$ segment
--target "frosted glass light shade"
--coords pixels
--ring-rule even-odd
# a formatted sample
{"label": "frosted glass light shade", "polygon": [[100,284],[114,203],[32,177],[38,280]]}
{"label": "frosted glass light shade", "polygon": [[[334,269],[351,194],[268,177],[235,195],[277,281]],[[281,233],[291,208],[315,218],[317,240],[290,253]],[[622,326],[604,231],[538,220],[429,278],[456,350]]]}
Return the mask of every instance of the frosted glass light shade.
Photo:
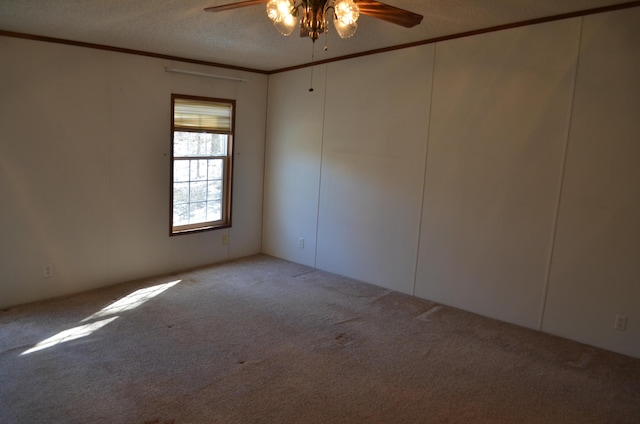
{"label": "frosted glass light shade", "polygon": [[294,5],[293,0],[271,0],[267,2],[266,9],[268,17],[273,21],[280,20],[286,15],[290,15],[293,9]]}
{"label": "frosted glass light shade", "polygon": [[344,39],[349,38],[354,35],[356,31],[358,26],[356,22],[349,24],[345,24],[338,19],[334,19],[334,26],[339,36]]}
{"label": "frosted glass light shade", "polygon": [[338,34],[342,38],[348,38],[354,35],[357,29],[357,20],[359,16],[359,8],[353,0],[336,0],[334,4],[334,26]]}
{"label": "frosted glass light shade", "polygon": [[296,27],[297,19],[293,15],[289,14],[282,19],[278,21],[274,21],[274,25],[276,28],[282,35],[287,36],[291,34]]}
{"label": "frosted glass light shade", "polygon": [[272,21],[277,30],[283,35],[287,36],[291,34],[296,27],[297,19],[292,13],[294,10],[294,0],[271,0],[267,3],[266,10],[268,16]]}
{"label": "frosted glass light shade", "polygon": [[336,0],[334,4],[335,18],[340,21],[344,25],[348,25],[356,23],[359,16],[359,8],[356,3],[352,0]]}

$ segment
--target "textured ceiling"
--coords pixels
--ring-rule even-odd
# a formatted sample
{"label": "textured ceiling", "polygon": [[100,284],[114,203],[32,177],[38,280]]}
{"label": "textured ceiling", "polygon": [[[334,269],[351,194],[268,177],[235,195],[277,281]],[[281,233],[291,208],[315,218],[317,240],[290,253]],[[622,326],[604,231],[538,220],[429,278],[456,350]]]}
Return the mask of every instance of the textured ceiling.
{"label": "textured ceiling", "polygon": [[[267,17],[264,4],[216,13],[203,12],[205,7],[231,3],[237,0],[0,0],[0,30],[8,31],[136,50],[265,71],[270,71],[308,63],[311,58],[313,44],[309,38],[302,38],[295,34],[288,37],[280,36]],[[409,29],[365,16],[361,16],[357,33],[351,39],[341,40],[330,25],[328,38],[322,37],[315,44],[315,60],[322,60],[490,27],[624,3],[619,0],[389,0],[385,3],[424,15],[421,25]],[[325,43],[329,49],[323,51]]]}

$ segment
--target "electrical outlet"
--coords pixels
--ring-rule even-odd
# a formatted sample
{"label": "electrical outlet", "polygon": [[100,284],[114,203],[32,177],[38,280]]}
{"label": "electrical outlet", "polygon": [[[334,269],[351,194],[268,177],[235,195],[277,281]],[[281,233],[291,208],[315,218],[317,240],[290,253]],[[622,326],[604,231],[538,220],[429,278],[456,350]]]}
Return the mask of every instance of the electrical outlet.
{"label": "electrical outlet", "polygon": [[618,330],[624,331],[626,328],[627,320],[627,316],[619,314],[618,313],[615,317],[614,328]]}
{"label": "electrical outlet", "polygon": [[298,240],[298,247],[301,249],[305,248],[304,247],[304,239],[305,238],[301,237]]}
{"label": "electrical outlet", "polygon": [[228,234],[223,234],[221,239],[222,243],[222,245],[228,245],[229,239],[229,238]]}
{"label": "electrical outlet", "polygon": [[51,264],[45,264],[43,267],[43,278],[52,278],[54,275],[53,265]]}

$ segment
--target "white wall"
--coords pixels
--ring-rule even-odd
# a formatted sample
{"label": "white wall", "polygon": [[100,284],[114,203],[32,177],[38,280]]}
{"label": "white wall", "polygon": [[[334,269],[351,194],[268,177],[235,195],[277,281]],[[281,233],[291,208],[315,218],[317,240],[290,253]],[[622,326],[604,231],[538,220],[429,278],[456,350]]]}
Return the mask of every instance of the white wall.
{"label": "white wall", "polygon": [[[639,98],[640,7],[621,11],[502,31],[324,65],[326,82],[310,97],[306,89],[309,68],[271,76],[269,83],[264,229],[264,252],[531,328],[538,329],[640,358],[640,264],[639,223],[640,210]],[[616,313],[629,315],[626,332],[613,329],[613,321]],[[298,249],[299,235],[315,242]]]}
{"label": "white wall", "polygon": [[[586,17],[583,25],[574,102],[556,237],[543,325],[544,331],[640,357],[640,53],[640,8],[615,13]],[[627,331],[611,331],[616,313],[628,316]]]}
{"label": "white wall", "polygon": [[538,327],[546,277],[568,126],[581,21],[575,19],[454,40],[437,45],[427,168],[418,271],[416,277],[416,295],[531,328]]}
{"label": "white wall", "polygon": [[[271,142],[265,154],[265,162],[273,165],[269,172],[265,173],[264,222],[269,224],[263,227],[263,250],[273,255],[311,266],[315,265],[315,253],[322,136],[324,116],[324,96],[325,66],[317,66],[314,70],[314,91],[309,93],[310,72],[306,70],[269,76],[268,123],[268,131]],[[304,249],[298,249],[299,237],[304,239]]]}
{"label": "white wall", "polygon": [[[257,253],[261,251],[261,216],[267,88],[267,76],[205,67],[165,60],[28,40],[0,37],[0,53],[3,65],[0,69],[0,200],[0,307],[3,307]],[[170,93],[237,99],[233,212],[233,228],[169,238],[170,142]],[[249,78],[250,82],[240,83],[164,73],[166,66]],[[54,266],[54,278],[44,279],[41,267],[49,262]],[[222,246],[221,235],[229,233],[229,245]]]}
{"label": "white wall", "polygon": [[[423,177],[429,105],[433,50],[433,44],[412,50],[399,50],[386,54],[383,66],[378,56],[367,56],[354,60],[332,63],[328,67],[322,160],[317,252],[316,267],[412,294],[420,218],[421,196],[421,181]],[[362,266],[369,263],[378,264],[383,266]]]}

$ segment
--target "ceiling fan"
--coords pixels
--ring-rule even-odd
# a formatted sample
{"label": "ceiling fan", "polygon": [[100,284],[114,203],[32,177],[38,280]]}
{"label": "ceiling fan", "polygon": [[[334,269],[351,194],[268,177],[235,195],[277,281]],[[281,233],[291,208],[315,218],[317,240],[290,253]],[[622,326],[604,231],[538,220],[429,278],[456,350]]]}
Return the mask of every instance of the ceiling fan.
{"label": "ceiling fan", "polygon": [[327,32],[329,17],[333,18],[334,27],[341,38],[349,38],[357,31],[357,20],[360,14],[366,15],[408,28],[415,26],[422,21],[424,16],[373,0],[247,0],[241,2],[209,7],[203,10],[210,12],[219,12],[227,10],[262,4],[266,4],[267,15],[281,34],[290,35],[296,27],[298,18],[300,18],[300,37],[309,37],[314,41],[323,33]]}

